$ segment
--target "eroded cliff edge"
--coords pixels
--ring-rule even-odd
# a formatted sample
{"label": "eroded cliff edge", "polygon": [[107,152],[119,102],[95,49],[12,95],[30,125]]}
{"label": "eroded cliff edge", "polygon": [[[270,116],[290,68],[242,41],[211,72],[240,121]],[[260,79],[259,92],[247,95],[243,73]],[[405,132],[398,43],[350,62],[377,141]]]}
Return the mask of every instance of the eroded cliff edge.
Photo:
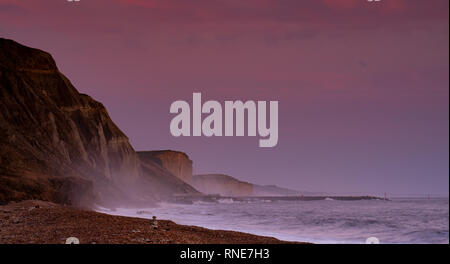
{"label": "eroded cliff edge", "polygon": [[192,164],[194,164],[187,154],[179,151],[167,150],[157,150],[155,151],[141,151],[137,152],[141,160],[154,162],[158,164],[166,169],[174,175],[185,182],[191,185],[192,181],[193,168]]}
{"label": "eroded cliff edge", "polygon": [[[193,188],[180,181],[166,169],[152,161],[142,162],[130,144],[127,137],[111,120],[104,106],[87,95],[80,94],[58,69],[51,55],[43,51],[23,46],[14,41],[0,38],[0,202],[15,200],[36,199],[69,204],[112,203],[130,201],[153,201],[178,192],[185,193],[196,192]],[[169,182],[160,180],[170,178]]]}

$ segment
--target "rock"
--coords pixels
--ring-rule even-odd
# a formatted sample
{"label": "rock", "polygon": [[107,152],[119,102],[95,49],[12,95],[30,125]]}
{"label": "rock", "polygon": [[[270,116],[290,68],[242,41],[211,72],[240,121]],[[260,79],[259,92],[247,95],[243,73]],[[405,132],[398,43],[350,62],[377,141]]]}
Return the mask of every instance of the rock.
{"label": "rock", "polygon": [[153,216],[151,222],[151,227],[154,229],[158,229],[158,222],[156,216]]}
{"label": "rock", "polygon": [[9,220],[14,224],[16,224],[21,223],[21,219],[18,217],[13,217]]}
{"label": "rock", "polygon": [[[141,201],[145,198],[146,203],[157,200],[162,196],[174,193],[184,193],[197,192],[193,188],[177,179],[165,168],[155,161],[149,160],[143,162],[131,146],[127,137],[110,118],[104,106],[87,95],[79,93],[70,82],[58,69],[55,62],[49,53],[21,45],[11,40],[0,38],[0,204],[10,201],[36,199],[71,205],[90,205],[95,202],[103,205]],[[178,163],[176,155],[164,160],[164,164],[170,164],[172,157]]]}
{"label": "rock", "polygon": [[[63,203],[78,204],[99,190],[93,190],[93,184],[113,185],[113,183],[137,177],[139,160],[125,136],[110,119],[103,105],[86,95],[78,93],[67,78],[59,72],[53,59],[48,53],[23,46],[11,40],[0,39],[0,103],[0,157],[0,200],[39,199]],[[13,137],[15,142],[4,140]]]}

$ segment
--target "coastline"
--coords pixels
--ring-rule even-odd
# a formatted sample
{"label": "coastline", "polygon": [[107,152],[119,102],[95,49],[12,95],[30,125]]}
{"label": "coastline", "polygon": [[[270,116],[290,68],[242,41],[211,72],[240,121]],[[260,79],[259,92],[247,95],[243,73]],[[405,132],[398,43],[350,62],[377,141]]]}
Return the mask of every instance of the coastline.
{"label": "coastline", "polygon": [[261,236],[240,232],[219,230],[215,230],[194,226],[179,225],[169,220],[158,220],[158,228],[154,229],[151,225],[151,220],[142,218],[109,215],[87,209],[72,207],[36,200],[29,200],[0,206],[0,244],[64,244],[67,238],[76,237],[80,240],[80,244],[251,244],[288,244],[305,242],[289,242],[270,237]]}

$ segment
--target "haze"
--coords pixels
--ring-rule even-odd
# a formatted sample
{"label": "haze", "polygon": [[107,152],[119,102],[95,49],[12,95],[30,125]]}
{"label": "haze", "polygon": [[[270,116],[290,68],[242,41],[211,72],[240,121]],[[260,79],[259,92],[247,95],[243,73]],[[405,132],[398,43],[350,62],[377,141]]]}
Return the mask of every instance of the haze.
{"label": "haze", "polygon": [[[194,163],[194,173],[224,173],[246,181],[262,184],[273,184],[300,190],[351,193],[406,195],[415,194],[448,195],[449,189],[449,20],[447,0],[396,0],[376,2],[361,0],[250,0],[246,1],[230,0],[165,1],[147,0],[83,0],[74,3],[63,0],[22,1],[0,0],[0,36],[51,52],[61,71],[68,76],[78,90],[91,96],[105,104],[112,118],[127,135],[136,150],[171,149],[187,152]],[[193,92],[201,92],[204,100],[246,100],[279,101],[279,141],[275,148],[258,148],[256,137],[173,137],[170,132],[170,104],[177,100],[191,100]]]}

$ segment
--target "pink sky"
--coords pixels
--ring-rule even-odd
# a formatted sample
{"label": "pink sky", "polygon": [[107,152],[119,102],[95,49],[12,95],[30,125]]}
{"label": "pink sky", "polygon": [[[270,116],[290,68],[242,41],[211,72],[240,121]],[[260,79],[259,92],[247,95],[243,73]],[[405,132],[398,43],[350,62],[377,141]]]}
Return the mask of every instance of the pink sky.
{"label": "pink sky", "polygon": [[[265,184],[273,184],[303,190],[338,192],[448,194],[449,123],[449,20],[447,0],[384,0],[370,3],[364,0],[246,0],[191,0],[83,0],[73,3],[62,0],[0,0],[0,36],[13,39],[26,45],[49,51],[55,58],[61,71],[66,74],[80,92],[87,93],[105,104],[113,119],[128,136],[136,150],[173,149],[187,152],[194,161],[194,171],[200,173],[225,173],[243,180]],[[271,149],[259,149],[256,138],[172,138],[169,129],[169,106],[173,101],[181,99],[190,101],[193,92],[202,92],[203,98],[221,101],[230,99],[251,100],[280,100],[280,132],[278,147]]]}

